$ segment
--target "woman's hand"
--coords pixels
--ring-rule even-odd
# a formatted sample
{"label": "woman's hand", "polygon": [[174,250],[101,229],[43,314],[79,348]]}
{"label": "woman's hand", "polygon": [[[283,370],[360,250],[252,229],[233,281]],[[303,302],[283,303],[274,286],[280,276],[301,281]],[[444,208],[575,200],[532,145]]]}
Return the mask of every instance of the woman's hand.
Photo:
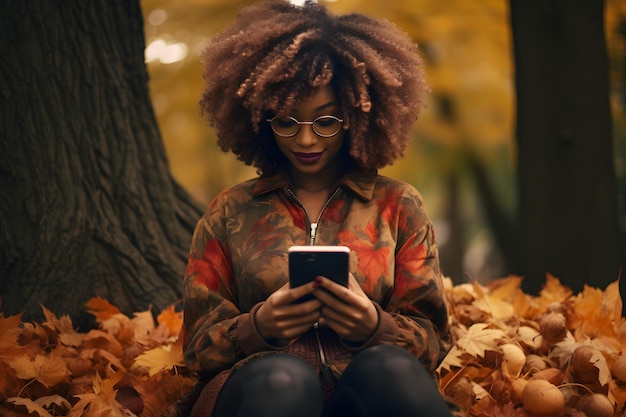
{"label": "woman's hand", "polygon": [[283,286],[270,295],[260,308],[256,311],[255,322],[260,335],[266,340],[273,339],[284,339],[288,340],[296,337],[304,333],[318,321],[320,317],[320,311],[321,303],[317,298],[301,303],[293,303],[305,295],[312,293],[316,286],[315,281],[295,288],[290,288],[288,283]]}
{"label": "woman's hand", "polygon": [[363,291],[354,276],[350,274],[347,288],[327,278],[321,277],[316,278],[316,290],[312,293],[322,303],[321,314],[325,321],[343,340],[357,343],[366,341],[374,332],[378,325],[379,317],[375,306]]}

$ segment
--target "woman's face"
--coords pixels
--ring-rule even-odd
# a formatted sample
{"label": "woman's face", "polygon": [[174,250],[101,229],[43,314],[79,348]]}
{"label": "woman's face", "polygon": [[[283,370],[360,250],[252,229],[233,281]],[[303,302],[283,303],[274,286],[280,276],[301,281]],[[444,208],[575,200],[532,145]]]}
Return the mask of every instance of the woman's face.
{"label": "woman's face", "polygon": [[[315,126],[308,124],[301,124],[296,134],[290,137],[283,137],[274,132],[274,137],[279,148],[289,161],[296,174],[305,175],[314,175],[340,171],[341,159],[339,154],[343,144],[345,133],[345,124],[336,120],[342,118],[338,101],[332,87],[327,85],[322,87],[309,98],[301,103],[290,116],[300,122],[311,122],[322,116],[333,116],[337,119],[329,118],[318,119]],[[276,127],[288,130],[298,128],[294,121],[286,118],[275,121]],[[320,133],[324,135],[333,134],[330,137],[322,137],[313,130],[314,127]],[[337,127],[337,132],[333,133]]]}

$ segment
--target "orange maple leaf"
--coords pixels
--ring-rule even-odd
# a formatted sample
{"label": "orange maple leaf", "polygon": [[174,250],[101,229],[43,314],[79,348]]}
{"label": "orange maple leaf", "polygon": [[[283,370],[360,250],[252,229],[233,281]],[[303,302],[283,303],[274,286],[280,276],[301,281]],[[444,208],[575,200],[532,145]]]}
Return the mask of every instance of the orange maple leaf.
{"label": "orange maple leaf", "polygon": [[116,314],[120,314],[120,310],[116,307],[111,304],[105,299],[97,296],[89,299],[85,304],[87,311],[95,317],[97,322],[101,323],[109,319]]}
{"label": "orange maple leaf", "polygon": [[167,326],[169,330],[171,336],[177,336],[182,328],[183,320],[183,313],[175,311],[175,305],[171,305],[161,312],[157,317],[157,323]]}

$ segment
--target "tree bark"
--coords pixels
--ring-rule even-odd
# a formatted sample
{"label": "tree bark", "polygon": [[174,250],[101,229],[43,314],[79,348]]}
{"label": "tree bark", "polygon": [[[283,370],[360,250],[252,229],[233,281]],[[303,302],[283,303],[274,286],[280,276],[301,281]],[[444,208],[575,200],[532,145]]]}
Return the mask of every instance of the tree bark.
{"label": "tree bark", "polygon": [[161,309],[181,299],[183,274],[192,231],[201,211],[171,176],[149,96],[147,71],[145,66],[143,21],[139,1],[38,0],[24,1],[2,0],[0,4],[0,172],[0,240],[0,280],[1,310],[9,315],[25,311],[25,319],[40,317],[40,304],[58,314],[69,314],[81,328],[93,324],[83,305],[92,296],[103,296],[127,314],[149,308]]}
{"label": "tree bark", "polygon": [[602,287],[618,279],[621,262],[617,208],[617,192],[613,157],[607,59],[604,35],[604,3],[600,0],[546,0],[540,1],[510,0],[516,66],[518,167],[519,171],[519,203],[521,255],[521,274],[525,276],[523,286],[527,292],[535,293],[539,291],[548,272],[576,291],[582,290],[585,284]]}

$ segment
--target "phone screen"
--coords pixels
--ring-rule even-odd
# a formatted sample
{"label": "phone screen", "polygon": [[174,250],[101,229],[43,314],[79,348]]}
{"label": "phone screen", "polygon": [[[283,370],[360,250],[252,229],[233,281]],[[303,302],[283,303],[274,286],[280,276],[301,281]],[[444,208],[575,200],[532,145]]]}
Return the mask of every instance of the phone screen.
{"label": "phone screen", "polygon": [[348,286],[349,264],[349,257],[350,249],[345,246],[293,246],[288,251],[290,288],[293,288],[311,282],[316,276],[323,276],[347,287]]}

